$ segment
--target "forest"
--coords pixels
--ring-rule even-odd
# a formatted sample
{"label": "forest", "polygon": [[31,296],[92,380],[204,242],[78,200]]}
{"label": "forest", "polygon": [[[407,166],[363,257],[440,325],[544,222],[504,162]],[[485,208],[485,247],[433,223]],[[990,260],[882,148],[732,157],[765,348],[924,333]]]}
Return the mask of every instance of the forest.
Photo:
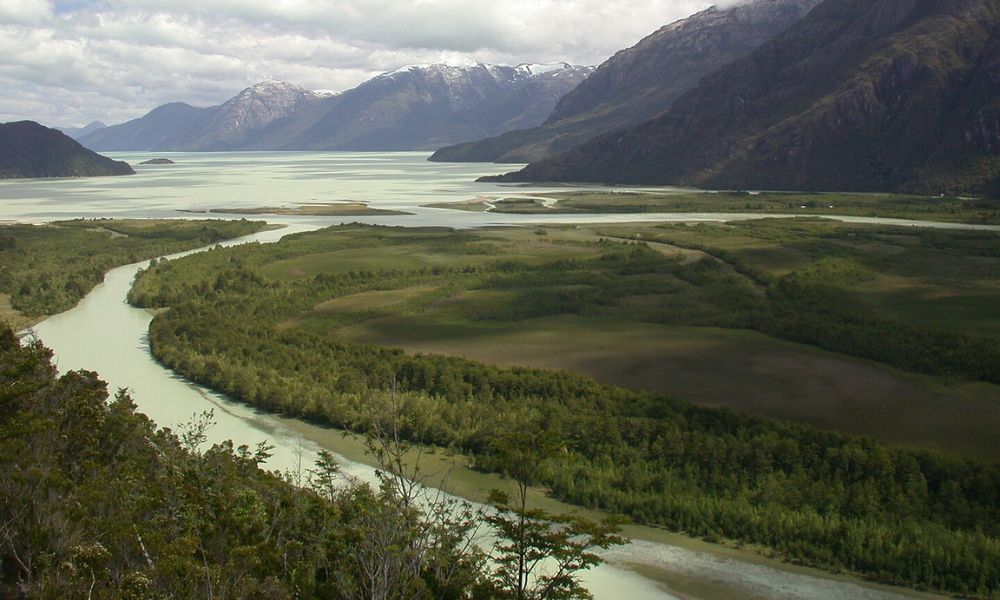
{"label": "forest", "polygon": [[51,315],[71,308],[96,285],[102,281],[106,272],[114,267],[254,233],[267,225],[263,221],[229,220],[92,220],[79,219],[40,225],[0,225],[0,293],[8,295],[10,304],[17,314],[4,316],[21,326],[40,316]]}
{"label": "forest", "polygon": [[[758,418],[730,410],[702,407],[663,395],[607,385],[573,373],[521,367],[501,368],[455,356],[410,353],[342,338],[341,328],[390,313],[420,317],[446,305],[475,321],[506,322],[566,313],[595,318],[624,309],[647,321],[757,329],[909,369],[996,382],[997,342],[992,338],[921,326],[887,310],[852,310],[852,285],[878,278],[876,264],[842,246],[840,238],[869,244],[902,231],[765,222],[744,226],[763,238],[802,239],[815,250],[821,240],[844,256],[815,255],[791,271],[754,264],[718,240],[746,231],[729,227],[707,232],[684,226],[606,230],[599,240],[553,240],[545,228],[534,231],[536,242],[511,241],[498,234],[349,226],[290,236],[278,244],[217,250],[174,261],[155,261],[136,282],[129,299],[138,306],[171,308],[154,319],[149,338],[156,359],[179,373],[260,408],[360,432],[369,430],[371,411],[400,405],[399,432],[408,440],[468,453],[480,469],[507,472],[516,464],[496,449],[498,432],[516,431],[560,441],[529,478],[558,498],[712,540],[729,539],[765,546],[792,561],[860,574],[881,581],[980,597],[1000,596],[1000,463],[957,458],[795,423]],[[915,233],[920,249],[955,248],[993,260],[1000,247],[994,233]],[[666,238],[704,253],[691,259],[661,251]],[[375,294],[399,296],[391,306],[360,302],[338,311],[354,298],[373,299]],[[449,305],[471,293],[477,302]],[[648,297],[622,308],[623,298]]]}
{"label": "forest", "polygon": [[[264,471],[270,448],[264,442],[253,448],[227,442],[206,447],[206,433],[212,425],[212,414],[196,415],[176,431],[160,428],[139,412],[128,393],[121,389],[110,401],[105,385],[93,372],[73,371],[58,376],[49,350],[35,342],[22,345],[9,328],[0,329],[0,596],[52,599],[97,598],[134,600],[160,598],[483,599],[587,599],[576,574],[601,562],[593,550],[622,543],[613,522],[597,523],[574,517],[548,514],[525,504],[523,494],[496,494],[493,513],[432,494],[408,483],[411,473],[393,468],[401,448],[388,437],[369,437],[370,448],[384,458],[378,487],[354,482],[341,475],[334,457],[322,452],[315,466],[302,474]],[[525,439],[511,439],[497,451],[518,456],[520,467],[509,474],[523,484],[540,456]]]}

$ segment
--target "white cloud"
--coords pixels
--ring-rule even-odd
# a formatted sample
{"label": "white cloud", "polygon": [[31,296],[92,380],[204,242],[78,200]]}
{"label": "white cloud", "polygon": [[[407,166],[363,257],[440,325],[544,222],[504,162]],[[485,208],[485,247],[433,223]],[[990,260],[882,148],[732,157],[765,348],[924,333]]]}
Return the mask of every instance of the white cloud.
{"label": "white cloud", "polygon": [[267,78],[287,80],[311,89],[346,90],[378,73],[409,64],[463,59],[506,64],[565,61],[593,65],[665,24],[710,6],[708,0],[635,0],[619,4],[600,0],[509,0],[505,2],[457,0],[97,0],[0,0],[0,120],[31,118],[51,125],[81,125],[95,118],[114,123],[139,116],[165,101],[181,101],[203,106],[221,103],[248,85]]}
{"label": "white cloud", "polygon": [[0,0],[0,24],[37,25],[51,19],[54,13],[52,3],[47,0]]}

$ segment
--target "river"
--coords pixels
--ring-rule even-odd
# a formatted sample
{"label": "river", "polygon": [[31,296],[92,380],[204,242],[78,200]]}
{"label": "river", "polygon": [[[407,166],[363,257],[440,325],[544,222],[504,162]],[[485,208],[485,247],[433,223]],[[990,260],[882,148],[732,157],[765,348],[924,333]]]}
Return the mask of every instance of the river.
{"label": "river", "polygon": [[[134,177],[73,180],[0,182],[1,219],[35,222],[77,217],[126,217],[203,216],[177,212],[224,206],[251,207],[338,200],[362,200],[375,207],[412,211],[415,215],[351,218],[346,220],[386,224],[466,227],[539,222],[592,222],[640,220],[637,215],[554,216],[500,215],[420,208],[420,203],[468,199],[479,195],[511,193],[512,189],[472,182],[476,175],[509,169],[493,165],[443,165],[424,161],[424,154],[274,153],[168,155],[180,164],[176,167],[141,168]],[[98,372],[111,389],[130,388],[139,409],[162,426],[177,427],[203,411],[213,409],[215,425],[209,432],[209,442],[228,440],[251,446],[264,440],[275,446],[268,468],[295,473],[312,466],[320,446],[279,420],[189,382],[157,364],[148,351],[147,332],[151,314],[129,306],[124,300],[135,273],[145,262],[116,268],[77,307],[43,321],[34,328],[35,335],[54,351],[59,370],[86,369]],[[615,550],[607,555],[609,563],[587,574],[585,582],[598,600],[700,597],[688,591],[674,596],[654,575],[661,572],[695,583],[698,589],[713,589],[712,597],[813,599],[900,598],[916,594],[859,585],[849,581],[742,560],[716,552],[642,541]],[[286,227],[262,232],[224,245],[249,241],[272,242],[289,233],[313,229],[342,221],[338,218],[267,218]],[[642,220],[728,220],[732,215],[642,215]],[[362,480],[373,480],[372,468],[343,459],[344,470]],[[152,155],[115,155],[135,163]],[[537,194],[540,188],[517,188],[517,192]],[[642,574],[626,566],[639,564]]]}

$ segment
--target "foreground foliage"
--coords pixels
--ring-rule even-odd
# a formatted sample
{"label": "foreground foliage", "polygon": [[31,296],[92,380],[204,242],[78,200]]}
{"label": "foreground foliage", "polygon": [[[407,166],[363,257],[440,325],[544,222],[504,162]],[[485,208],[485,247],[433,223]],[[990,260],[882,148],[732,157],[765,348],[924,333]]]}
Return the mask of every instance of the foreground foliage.
{"label": "foreground foliage", "polygon": [[[474,544],[476,531],[484,524],[484,513],[450,500],[418,502],[420,489],[385,471],[378,489],[344,482],[331,455],[324,454],[310,473],[282,475],[261,470],[270,450],[263,442],[254,449],[226,442],[202,451],[211,415],[195,419],[178,433],[156,427],[122,390],[109,404],[105,384],[92,372],[79,371],[57,376],[49,351],[35,342],[22,347],[9,329],[0,330],[0,596],[42,598],[334,598],[339,599],[588,598],[573,574],[598,562],[578,540],[553,540],[541,549],[541,557],[567,557],[575,569],[558,571],[566,594],[554,595],[533,582],[526,595],[513,593],[484,564],[489,553],[503,565],[516,550],[498,544],[491,554]],[[491,517],[498,522],[522,509],[502,509]],[[551,529],[546,515],[531,513],[542,530]]]}
{"label": "foreground foliage", "polygon": [[[826,266],[779,281],[739,263],[734,267],[713,259],[681,262],[636,243],[601,242],[596,257],[543,262],[495,257],[489,244],[470,234],[428,230],[411,234],[384,228],[349,227],[297,236],[274,246],[212,251],[199,257],[156,264],[134,287],[131,300],[140,305],[174,307],[154,320],[149,336],[155,357],[178,372],[256,406],[354,430],[365,430],[367,406],[400,403],[400,435],[411,440],[456,448],[473,455],[481,468],[509,473],[520,461],[496,449],[498,431],[518,431],[565,441],[529,475],[562,499],[713,539],[730,538],[769,546],[787,558],[834,569],[849,569],[885,581],[990,597],[1000,595],[1000,465],[948,459],[933,453],[886,446],[872,440],[694,406],[665,397],[607,386],[568,373],[519,368],[503,369],[456,358],[418,355],[340,340],[321,329],[294,326],[294,319],[309,312],[330,326],[365,313],[319,313],[324,301],[366,291],[431,288],[416,304],[439,301],[464,288],[513,293],[514,301],[479,307],[481,319],[520,319],[555,313],[593,314],[616,307],[619,298],[644,294],[664,298],[688,283],[698,292],[662,303],[647,303],[643,318],[656,321],[782,328],[824,340],[820,332],[841,332],[829,338],[846,349],[864,342],[871,314],[854,321],[818,299],[832,278]],[[322,265],[324,252],[369,245],[367,253],[412,243],[412,235],[426,236],[426,247],[476,259],[459,264],[363,271],[336,269],[281,278],[275,260],[295,271]],[[875,329],[889,343],[864,347],[895,352],[915,368],[938,368],[919,359],[923,343],[944,356],[944,370],[989,379],[996,376],[987,340],[953,350],[937,338],[914,337],[915,328]],[[803,321],[786,320],[801,311]]]}

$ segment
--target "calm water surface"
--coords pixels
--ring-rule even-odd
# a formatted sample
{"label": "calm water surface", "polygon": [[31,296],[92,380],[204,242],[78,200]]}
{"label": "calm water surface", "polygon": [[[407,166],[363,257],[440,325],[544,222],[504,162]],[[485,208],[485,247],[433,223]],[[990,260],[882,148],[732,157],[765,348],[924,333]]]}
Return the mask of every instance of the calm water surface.
{"label": "calm water surface", "polygon": [[[312,202],[363,201],[374,207],[410,211],[413,216],[351,217],[346,220],[399,225],[441,225],[460,227],[543,222],[681,221],[749,218],[745,215],[609,215],[561,216],[501,215],[421,208],[420,204],[464,200],[482,195],[535,194],[562,188],[520,187],[473,183],[476,176],[510,170],[512,166],[428,163],[425,153],[259,153],[165,154],[113,153],[135,165],[139,175],[128,177],[0,182],[0,220],[38,222],[79,217],[205,217],[187,212],[212,208],[278,206]],[[59,370],[86,369],[97,371],[112,389],[130,388],[140,409],[162,426],[177,427],[205,410],[214,409],[216,424],[210,432],[210,442],[228,440],[252,446],[264,440],[276,446],[268,468],[295,473],[311,467],[320,448],[272,418],[187,381],[158,365],[150,356],[146,334],[151,317],[148,312],[128,306],[124,298],[140,263],[117,268],[74,309],[47,319],[35,327],[35,334],[54,351]],[[741,591],[736,597],[805,599],[894,598],[903,596],[838,581],[798,574],[668,545],[638,541],[609,554],[610,563],[587,575],[589,589],[601,600],[676,598],[660,585],[621,566],[637,563]],[[288,227],[256,234],[227,244],[255,240],[268,243],[292,232],[311,230],[345,220],[327,217],[267,218]],[[372,468],[344,460],[348,472],[364,480],[373,480]],[[168,156],[177,165],[143,166],[135,164],[152,156]]]}

